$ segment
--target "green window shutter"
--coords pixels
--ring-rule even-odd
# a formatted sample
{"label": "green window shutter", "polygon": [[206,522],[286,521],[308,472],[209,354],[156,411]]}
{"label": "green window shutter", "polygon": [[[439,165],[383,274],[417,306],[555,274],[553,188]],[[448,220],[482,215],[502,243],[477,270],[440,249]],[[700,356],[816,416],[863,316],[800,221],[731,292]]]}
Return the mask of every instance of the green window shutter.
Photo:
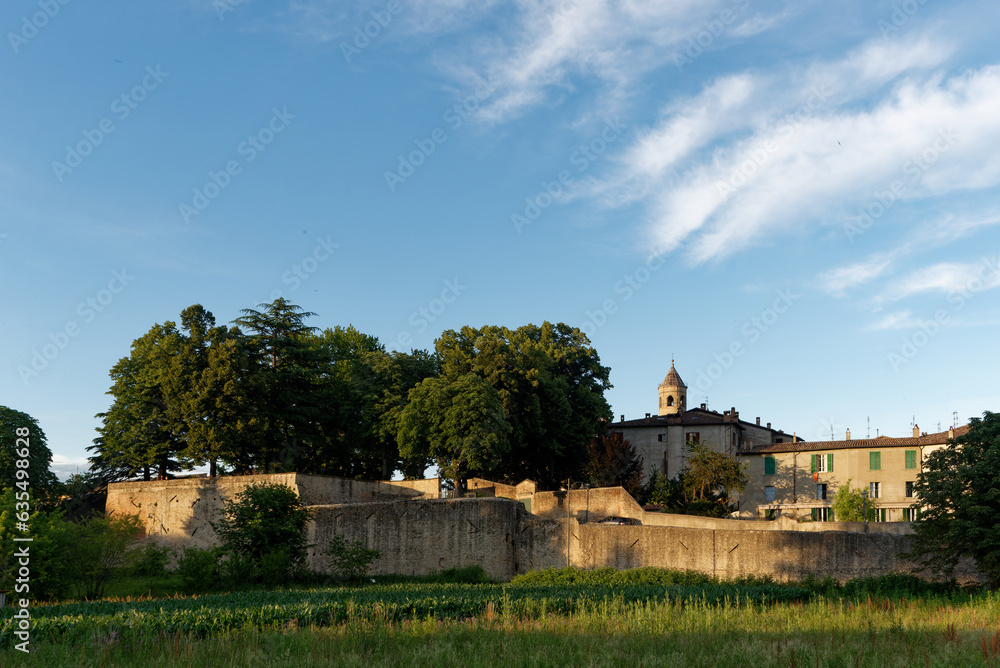
{"label": "green window shutter", "polygon": [[881,509],[880,510],[881,518],[880,518],[882,522],[886,522],[887,520],[887,509],[883,508]]}
{"label": "green window shutter", "polygon": [[811,472],[815,473],[816,472],[818,467],[817,463],[817,459],[820,455],[811,455]]}
{"label": "green window shutter", "polygon": [[880,470],[880,452],[870,452],[870,470]]}
{"label": "green window shutter", "polygon": [[916,469],[916,450],[909,450],[905,452],[905,469]]}
{"label": "green window shutter", "polygon": [[827,472],[833,472],[834,468],[833,467],[834,455],[831,453],[827,455]]}
{"label": "green window shutter", "polygon": [[816,508],[811,508],[811,513],[813,521],[817,521],[818,517],[818,509]]}
{"label": "green window shutter", "polygon": [[764,457],[764,471],[765,475],[775,475],[775,457]]}

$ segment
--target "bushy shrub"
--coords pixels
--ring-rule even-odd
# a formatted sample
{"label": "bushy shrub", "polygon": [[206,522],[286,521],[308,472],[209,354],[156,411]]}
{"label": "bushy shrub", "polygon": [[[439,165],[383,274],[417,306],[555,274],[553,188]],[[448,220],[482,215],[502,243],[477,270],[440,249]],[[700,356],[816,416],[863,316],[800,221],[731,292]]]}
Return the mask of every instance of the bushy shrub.
{"label": "bushy shrub", "polygon": [[332,573],[337,577],[352,580],[356,580],[366,576],[373,562],[382,555],[378,550],[367,549],[362,542],[357,540],[349,542],[341,535],[334,535],[324,553],[330,556]]}
{"label": "bushy shrub", "polygon": [[[224,516],[216,523],[211,523],[228,555],[242,555],[250,559],[257,569],[257,576],[262,579],[265,557],[267,561],[268,578],[276,582],[304,565],[308,546],[305,535],[306,526],[311,514],[295,491],[284,485],[268,483],[250,485],[237,494],[235,499],[224,502]],[[277,552],[285,553],[284,559],[272,555]],[[283,562],[285,566],[283,573],[277,572]]]}
{"label": "bushy shrub", "polygon": [[132,575],[142,577],[161,577],[165,575],[173,552],[169,547],[159,547],[153,543],[147,543],[138,550],[131,571]]}
{"label": "bushy shrub", "polygon": [[219,584],[220,576],[220,559],[223,553],[217,548],[203,548],[191,547],[184,549],[178,563],[177,571],[186,590],[190,593],[206,592],[211,590]]}

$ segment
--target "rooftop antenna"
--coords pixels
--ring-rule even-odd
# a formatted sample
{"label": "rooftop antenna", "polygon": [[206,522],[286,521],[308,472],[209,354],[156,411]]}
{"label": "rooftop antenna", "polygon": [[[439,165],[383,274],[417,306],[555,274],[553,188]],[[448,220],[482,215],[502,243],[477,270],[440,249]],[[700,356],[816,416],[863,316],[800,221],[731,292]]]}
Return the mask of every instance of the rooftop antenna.
{"label": "rooftop antenna", "polygon": [[937,432],[941,432],[941,423],[942,422],[938,421],[937,426]]}
{"label": "rooftop antenna", "polygon": [[866,417],[867,425],[867,427],[866,438],[870,438],[870,416]]}
{"label": "rooftop antenna", "polygon": [[957,428],[958,426],[958,413],[957,411],[953,411],[953,428]]}
{"label": "rooftop antenna", "polygon": [[916,425],[915,416],[914,414],[911,420],[911,430]]}
{"label": "rooftop antenna", "polygon": [[834,428],[832,422],[830,426],[831,434],[831,441],[835,440],[834,432]]}

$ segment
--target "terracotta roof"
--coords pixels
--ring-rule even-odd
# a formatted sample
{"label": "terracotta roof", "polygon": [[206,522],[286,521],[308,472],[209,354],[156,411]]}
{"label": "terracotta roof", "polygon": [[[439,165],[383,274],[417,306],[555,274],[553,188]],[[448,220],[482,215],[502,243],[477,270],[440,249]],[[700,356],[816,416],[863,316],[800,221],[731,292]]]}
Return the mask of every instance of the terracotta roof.
{"label": "terracotta roof", "polygon": [[[875,438],[829,441],[816,441],[792,443],[761,444],[741,450],[738,454],[743,455],[749,455],[767,453],[849,449],[870,449],[913,446],[940,445],[947,443],[949,432],[945,431],[939,433],[924,435],[917,437],[906,437],[898,438],[883,436]],[[954,437],[962,436],[969,430],[967,425],[954,429]]]}
{"label": "terracotta roof", "polygon": [[[767,427],[738,419],[734,420],[718,412],[705,409],[695,408],[681,413],[665,415],[653,415],[648,418],[642,418],[625,421],[613,422],[607,425],[609,429],[653,427],[662,428],[671,425],[695,426],[727,424],[737,422],[742,425],[755,427],[767,431]],[[769,429],[773,433],[790,438],[793,436],[777,429]]]}
{"label": "terracotta roof", "polygon": [[670,368],[661,385],[672,386],[687,387],[681,379],[674,366],[673,361]]}

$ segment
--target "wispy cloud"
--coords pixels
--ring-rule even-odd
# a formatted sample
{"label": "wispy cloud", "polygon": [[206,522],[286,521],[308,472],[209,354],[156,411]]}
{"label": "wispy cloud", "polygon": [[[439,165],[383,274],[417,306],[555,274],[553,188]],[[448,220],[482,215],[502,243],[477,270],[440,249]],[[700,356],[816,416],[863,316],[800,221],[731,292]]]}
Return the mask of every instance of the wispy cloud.
{"label": "wispy cloud", "polygon": [[835,297],[840,298],[846,296],[848,290],[860,286],[888,273],[895,259],[895,253],[879,253],[871,256],[864,261],[828,271],[819,276],[820,288]]}
{"label": "wispy cloud", "polygon": [[[956,191],[989,187],[1000,182],[1000,95],[1000,67],[989,66],[948,77],[928,71],[943,64],[954,49],[922,36],[907,41],[866,44],[841,60],[781,76],[764,73],[722,78],[706,86],[701,95],[670,107],[659,124],[636,140],[626,153],[626,162],[592,193],[613,204],[608,188],[618,188],[622,202],[640,198],[647,204],[650,237],[660,253],[669,253],[684,247],[692,264],[718,259],[754,244],[764,243],[784,230],[823,226],[849,203],[865,204],[896,180],[905,186],[899,197],[911,201]],[[756,110],[735,123],[732,117],[742,106]],[[741,97],[719,94],[728,90],[744,91]]]}
{"label": "wispy cloud", "polygon": [[939,263],[911,272],[887,288],[881,299],[887,301],[896,301],[919,294],[930,292],[946,294],[967,291],[978,292],[1000,286],[1000,272],[997,268],[1000,258],[983,258],[980,262],[958,263],[949,262]]}

